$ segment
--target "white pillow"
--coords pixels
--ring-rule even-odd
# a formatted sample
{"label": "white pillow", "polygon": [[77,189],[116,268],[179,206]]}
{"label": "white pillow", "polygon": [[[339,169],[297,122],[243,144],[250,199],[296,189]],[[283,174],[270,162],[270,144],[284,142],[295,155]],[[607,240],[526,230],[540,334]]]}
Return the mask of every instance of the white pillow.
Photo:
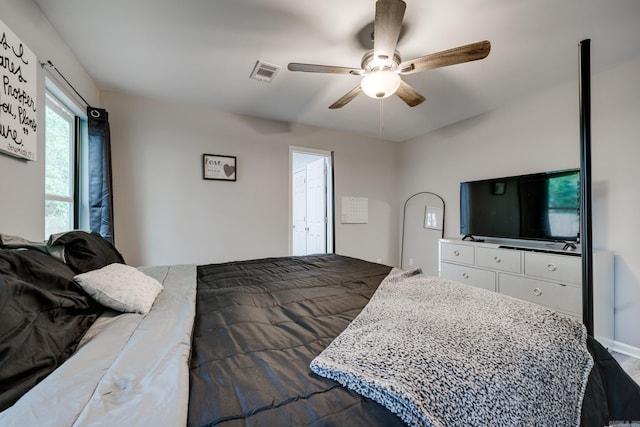
{"label": "white pillow", "polygon": [[156,298],[163,289],[162,285],[155,279],[130,266],[124,264],[114,263],[101,268],[74,276],[75,281],[96,301],[105,306],[121,312],[135,312],[143,314],[148,313]]}

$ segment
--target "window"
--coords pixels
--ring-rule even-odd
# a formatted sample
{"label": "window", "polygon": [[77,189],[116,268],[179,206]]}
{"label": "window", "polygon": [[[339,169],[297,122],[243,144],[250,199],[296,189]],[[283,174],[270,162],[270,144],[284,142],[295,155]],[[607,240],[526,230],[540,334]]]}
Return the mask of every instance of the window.
{"label": "window", "polygon": [[577,236],[579,233],[580,222],[579,218],[580,206],[580,185],[578,173],[577,174],[562,175],[548,179],[547,197],[549,224],[552,236]]}
{"label": "window", "polygon": [[76,183],[75,150],[78,139],[77,124],[80,120],[57,98],[47,91],[46,100],[45,125],[45,212],[45,240],[52,234],[77,228],[77,218],[75,206]]}

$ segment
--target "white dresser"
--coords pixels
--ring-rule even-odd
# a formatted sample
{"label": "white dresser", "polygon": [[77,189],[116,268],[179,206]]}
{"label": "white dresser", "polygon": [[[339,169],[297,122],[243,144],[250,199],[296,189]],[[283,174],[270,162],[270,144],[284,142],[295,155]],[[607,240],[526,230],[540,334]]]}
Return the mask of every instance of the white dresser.
{"label": "white dresser", "polygon": [[[580,253],[549,249],[543,246],[518,246],[495,243],[464,241],[457,239],[441,239],[439,245],[439,273],[440,277],[501,293],[549,307],[559,312],[582,321],[582,261]],[[594,336],[606,347],[611,347],[614,337],[614,283],[613,252],[594,250],[593,280],[594,284]]]}

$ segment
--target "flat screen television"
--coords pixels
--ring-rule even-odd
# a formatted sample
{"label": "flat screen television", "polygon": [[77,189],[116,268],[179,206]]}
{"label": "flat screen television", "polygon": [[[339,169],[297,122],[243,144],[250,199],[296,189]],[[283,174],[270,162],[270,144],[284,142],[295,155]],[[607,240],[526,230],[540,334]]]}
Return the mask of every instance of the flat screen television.
{"label": "flat screen television", "polygon": [[567,242],[579,242],[580,216],[580,176],[579,169],[565,170],[466,182],[460,183],[460,233],[465,236]]}

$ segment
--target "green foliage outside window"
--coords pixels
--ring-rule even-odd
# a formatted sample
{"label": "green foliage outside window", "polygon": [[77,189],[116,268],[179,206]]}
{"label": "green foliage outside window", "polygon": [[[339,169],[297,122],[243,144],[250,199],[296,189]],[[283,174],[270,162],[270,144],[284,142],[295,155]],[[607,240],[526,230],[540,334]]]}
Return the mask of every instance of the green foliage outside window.
{"label": "green foliage outside window", "polygon": [[72,136],[72,130],[69,121],[47,106],[46,111],[46,168],[45,193],[52,194],[70,197],[70,174],[71,156],[70,143]]}
{"label": "green foliage outside window", "polygon": [[73,226],[73,165],[74,119],[73,115],[48,96],[47,99],[45,123],[46,156],[45,163],[45,239],[51,234],[70,230]]}
{"label": "green foliage outside window", "polygon": [[579,206],[579,183],[573,176],[560,176],[549,179],[549,189],[548,193],[550,197],[548,202],[551,209],[564,210],[576,210]]}

